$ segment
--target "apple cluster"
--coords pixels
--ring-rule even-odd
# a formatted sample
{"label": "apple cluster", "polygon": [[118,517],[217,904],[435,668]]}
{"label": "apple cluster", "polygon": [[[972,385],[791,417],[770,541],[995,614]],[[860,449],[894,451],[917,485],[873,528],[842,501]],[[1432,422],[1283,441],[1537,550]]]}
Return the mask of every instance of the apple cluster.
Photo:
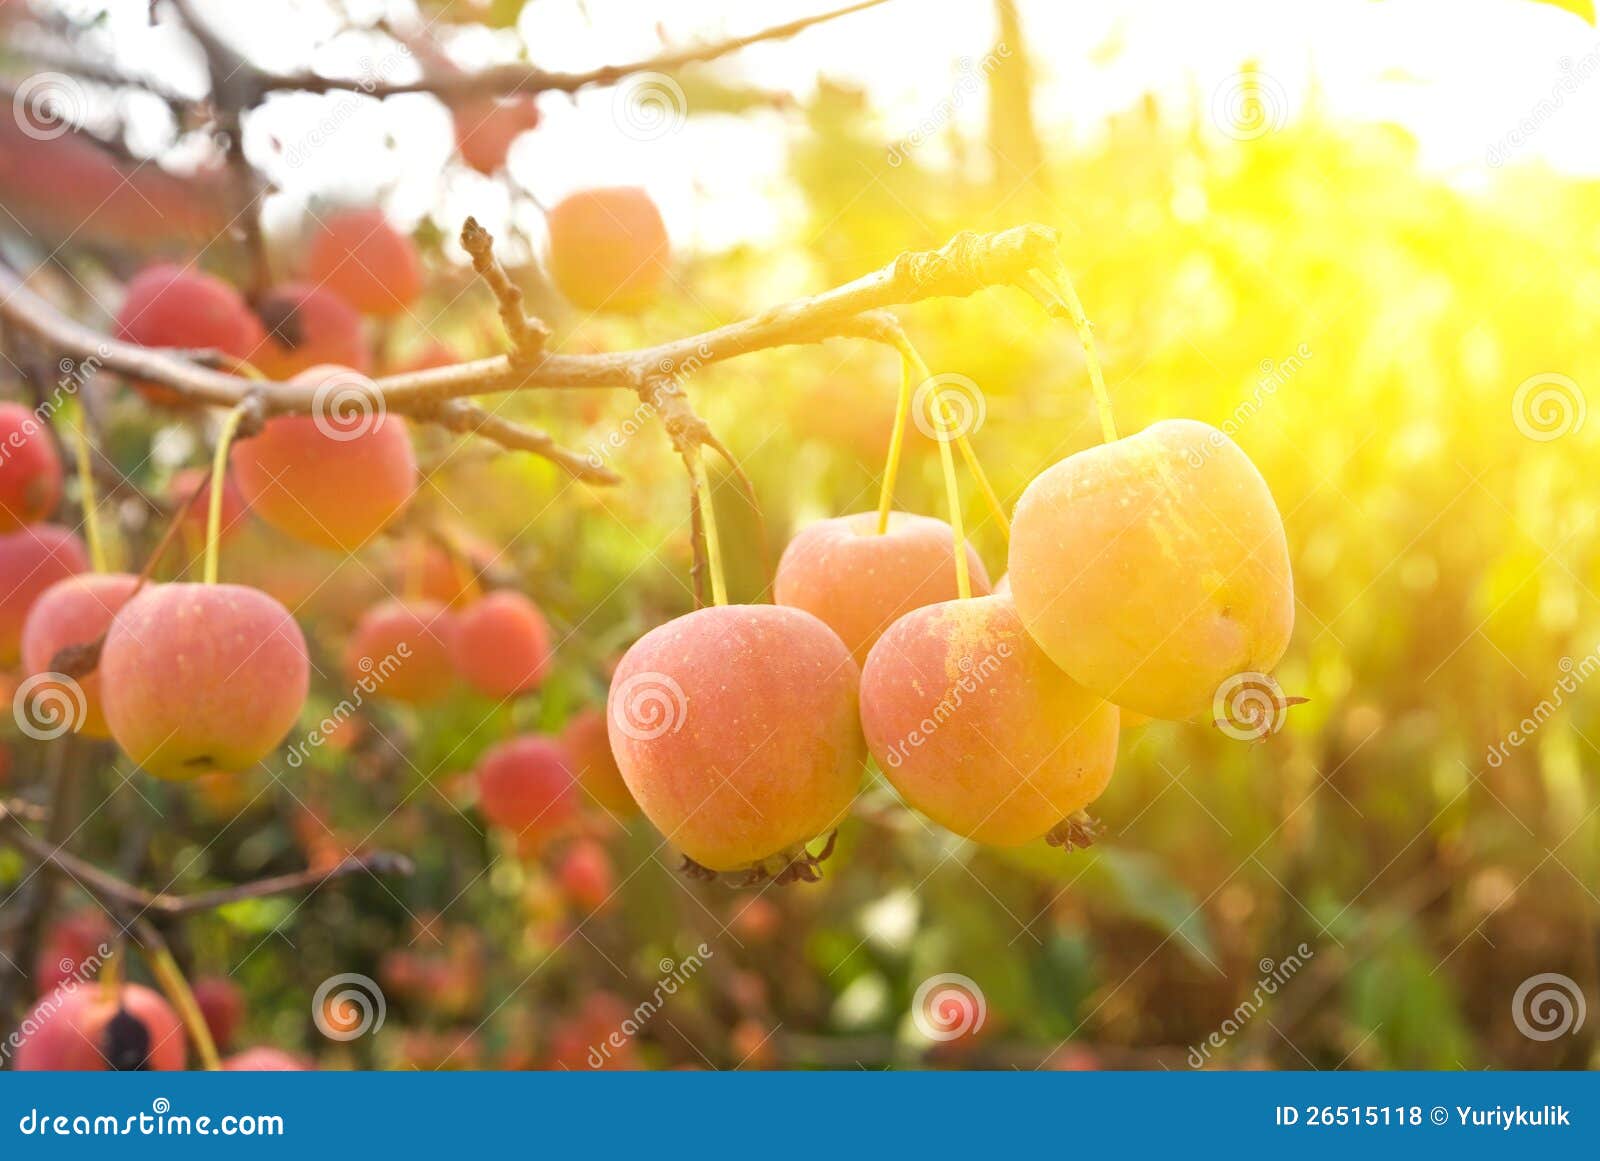
{"label": "apple cluster", "polygon": [[838,825],[856,796],[868,754],[905,802],[940,826],[979,843],[1011,847],[1042,838],[1069,846],[1093,836],[1083,810],[1105,791],[1115,767],[1120,727],[1152,717],[1188,721],[1212,719],[1218,691],[1237,675],[1269,672],[1288,646],[1295,613],[1285,529],[1266,483],[1242,450],[1220,431],[1197,421],[1171,420],[1069,456],[1037,475],[1018,500],[1010,530],[1008,572],[992,587],[982,561],[943,520],[902,512],[862,513],[823,520],[797,533],[776,570],[775,605],[716,605],[651,630],[628,651],[616,669],[609,700],[609,734],[621,776],[648,819],[699,869],[765,878],[814,877],[816,860],[805,845]]}

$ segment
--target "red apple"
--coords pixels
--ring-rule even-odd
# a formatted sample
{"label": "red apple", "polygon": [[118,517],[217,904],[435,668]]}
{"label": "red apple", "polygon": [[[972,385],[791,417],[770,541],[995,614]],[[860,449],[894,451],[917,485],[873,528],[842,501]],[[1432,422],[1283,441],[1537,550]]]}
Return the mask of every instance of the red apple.
{"label": "red apple", "polygon": [[49,433],[33,412],[17,403],[0,402],[0,533],[7,533],[45,518],[53,513],[61,497],[62,469],[55,445]]}
{"label": "red apple", "polygon": [[487,696],[504,699],[532,692],[540,685],[550,661],[549,629],[539,609],[527,597],[507,589],[488,594],[459,613],[453,653],[457,670],[470,685]]}
{"label": "red apple", "polygon": [[619,662],[610,687],[608,710],[610,746],[630,793],[653,824],[691,860],[713,871],[748,870],[782,874],[795,860],[804,861],[804,844],[835,827],[849,810],[862,776],[865,751],[858,720],[858,668],[838,635],[811,614],[783,606],[729,605],[701,609],[659,626],[635,643]]}
{"label": "red apple", "polygon": [[895,623],[871,651],[861,679],[861,718],[869,746],[885,776],[911,806],[957,834],[988,844],[1013,847],[1047,835],[1103,792],[1111,776],[1118,747],[1118,710],[1062,673],[1027,634],[1009,597],[993,596],[941,603],[918,609]]}
{"label": "red apple", "polygon": [[228,1049],[245,1015],[246,999],[242,989],[232,981],[226,978],[213,976],[196,979],[192,985],[191,990],[216,1046],[221,1052]]}
{"label": "red apple", "polygon": [[670,246],[665,226],[653,201],[644,190],[633,186],[581,190],[566,197],[550,210],[547,222],[549,235],[548,270],[558,289],[572,303],[587,310],[634,311],[650,303],[666,278]]}
{"label": "red apple", "polygon": [[223,1060],[223,1069],[227,1071],[258,1072],[293,1071],[310,1071],[314,1068],[294,1055],[273,1047],[257,1046],[242,1051]]}
{"label": "red apple", "polygon": [[52,924],[45,935],[34,963],[33,985],[41,997],[70,980],[77,984],[87,983],[97,975],[103,962],[113,952],[114,930],[106,915],[98,909],[85,909],[70,913]]}
{"label": "red apple", "polygon": [[[129,282],[116,320],[117,338],[148,347],[216,350],[239,359],[249,359],[263,339],[260,323],[236,291],[226,283],[202,272],[165,262],[145,268]],[[135,383],[136,387],[152,401],[171,403],[179,401],[178,393],[154,383]]]}
{"label": "red apple", "polygon": [[[123,573],[100,574],[82,573],[56,582],[34,602],[23,625],[21,640],[22,663],[29,674],[52,672],[57,654],[68,646],[93,644],[105,635],[116,613],[126,604],[139,584],[139,577]],[[103,739],[111,737],[101,704],[99,669],[76,679],[83,696],[81,719],[72,723],[75,731],[91,738]]]}
{"label": "red apple", "polygon": [[418,483],[417,465],[404,418],[383,413],[365,392],[372,382],[351,369],[326,366],[303,372],[294,380],[327,392],[316,415],[281,416],[268,420],[259,434],[236,445],[232,452],[234,476],[249,506],[270,525],[309,544],[354,551],[387,526],[407,505]]}
{"label": "red apple", "polygon": [[303,371],[322,364],[335,364],[366,372],[370,366],[370,347],[363,318],[355,308],[328,289],[305,283],[289,283],[269,291],[257,309],[266,334],[251,362],[271,379],[286,380]]}
{"label": "red apple", "polygon": [[64,986],[42,997],[20,1026],[14,1064],[17,1071],[183,1070],[188,1062],[184,1029],[176,1013],[159,994],[138,984],[124,984],[111,995],[94,982]]}
{"label": "red apple", "polygon": [[581,789],[606,811],[625,818],[638,814],[639,808],[623,780],[611,751],[605,714],[600,710],[591,708],[580,711],[569,720],[560,738],[561,744],[567,752],[574,775]]}
{"label": "red apple", "polygon": [[541,118],[533,97],[524,94],[501,97],[490,97],[459,104],[452,110],[458,151],[467,165],[485,175],[491,175],[502,169],[511,146],[518,136],[537,127]]}
{"label": "red apple", "polygon": [[352,684],[360,684],[374,695],[412,704],[424,704],[447,696],[456,678],[451,664],[452,644],[459,632],[456,616],[435,601],[387,601],[371,608],[362,617],[353,632],[345,653],[345,675]]}
{"label": "red apple", "polygon": [[[891,624],[914,609],[958,597],[952,529],[943,519],[891,511],[888,531],[879,536],[875,511],[821,520],[802,529],[789,544],[781,558],[774,581],[774,602],[811,612],[834,630],[850,649],[858,665],[863,664],[874,643]],[[969,543],[967,552],[972,594],[979,597],[989,592],[989,579],[981,561]]]}
{"label": "red apple", "polygon": [[311,242],[307,263],[308,280],[328,289],[362,313],[380,317],[398,316],[422,293],[422,271],[414,242],[391,226],[383,212],[375,208],[339,211],[322,221]]}
{"label": "red apple", "polygon": [[209,772],[247,770],[272,752],[295,724],[308,691],[309,670],[305,639],[289,612],[265,593],[241,585],[173,583],[145,589],[118,612],[108,632],[100,661],[102,704],[112,735],[130,758],[156,777],[186,780]]}
{"label": "red apple", "polygon": [[41,594],[59,580],[87,570],[89,562],[84,544],[75,534],[57,525],[37,524],[0,536],[0,668],[12,668],[20,661],[22,629],[29,610]]}
{"label": "red apple", "polygon": [[577,798],[565,753],[557,744],[541,736],[523,735],[493,747],[482,756],[475,774],[480,811],[493,824],[531,841],[540,841],[562,830],[576,814]]}

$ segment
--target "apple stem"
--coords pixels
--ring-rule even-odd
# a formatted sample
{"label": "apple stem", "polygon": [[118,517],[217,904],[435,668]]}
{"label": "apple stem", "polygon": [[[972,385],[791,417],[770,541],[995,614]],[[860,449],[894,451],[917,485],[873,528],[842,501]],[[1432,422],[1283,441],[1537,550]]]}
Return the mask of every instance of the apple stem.
{"label": "apple stem", "polygon": [[[967,599],[972,595],[958,482],[950,443],[955,426],[948,412],[941,390],[935,384],[933,392],[933,405],[938,412],[935,439],[939,446],[942,470],[945,480],[952,536],[958,598]],[[902,333],[894,339],[905,365],[908,377],[914,376],[924,383],[930,382],[933,376],[916,349]]]}
{"label": "apple stem", "polygon": [[708,477],[698,443],[687,447],[685,457],[703,516],[702,524],[714,605],[720,606],[728,604],[717,526]]}
{"label": "apple stem", "polygon": [[903,450],[907,420],[912,406],[912,362],[901,354],[901,376],[894,422],[880,492],[877,528],[877,535],[885,535],[889,528],[893,496]]}
{"label": "apple stem", "polygon": [[1062,303],[1075,328],[1084,351],[1086,364],[1097,409],[1104,442],[1113,442],[1118,439],[1109,393],[1104,380],[1102,367],[1093,333],[1093,327],[1086,315],[1071,279],[1063,265],[1059,264],[1046,274],[1034,268],[1028,272],[1048,297]]}
{"label": "apple stem", "polygon": [[80,404],[76,419],[72,426],[86,532],[92,568],[95,573],[107,572],[107,557],[98,517],[98,507],[93,480],[92,451],[87,431],[87,415]]}
{"label": "apple stem", "polygon": [[220,1056],[203,1014],[184,975],[169,951],[164,945],[144,948],[152,972],[177,1011],[195,1045],[203,1067],[211,1072],[221,1070]]}
{"label": "apple stem", "polygon": [[246,412],[251,407],[248,402],[239,405],[229,411],[219,432],[212,467],[203,576],[204,584],[216,584],[218,577],[221,524],[224,486],[229,452],[233,439]]}

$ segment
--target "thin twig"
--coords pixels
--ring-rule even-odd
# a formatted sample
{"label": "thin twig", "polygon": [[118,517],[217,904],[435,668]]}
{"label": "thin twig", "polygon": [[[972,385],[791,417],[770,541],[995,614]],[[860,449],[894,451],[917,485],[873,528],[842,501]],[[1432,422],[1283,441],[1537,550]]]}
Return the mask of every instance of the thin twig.
{"label": "thin twig", "polygon": [[314,891],[327,883],[363,872],[375,875],[409,875],[413,868],[410,860],[400,855],[382,851],[348,858],[329,868],[306,870],[184,896],[161,892],[153,893],[129,883],[39,837],[22,825],[23,811],[10,803],[0,803],[0,837],[71,877],[88,892],[116,906],[175,917],[208,911],[236,902],[282,894]]}
{"label": "thin twig", "polygon": [[664,52],[650,57],[575,73],[551,71],[520,63],[510,63],[472,72],[430,71],[417,80],[389,82],[363,78],[336,78],[304,73],[278,74],[256,70],[251,81],[260,91],[295,90],[312,93],[353,91],[377,98],[406,93],[426,93],[455,98],[523,93],[558,92],[572,93],[591,86],[614,84],[636,73],[669,73],[689,65],[709,62],[758,43],[786,39],[812,27],[879,6],[888,0],[860,0],[856,3],[714,43]]}

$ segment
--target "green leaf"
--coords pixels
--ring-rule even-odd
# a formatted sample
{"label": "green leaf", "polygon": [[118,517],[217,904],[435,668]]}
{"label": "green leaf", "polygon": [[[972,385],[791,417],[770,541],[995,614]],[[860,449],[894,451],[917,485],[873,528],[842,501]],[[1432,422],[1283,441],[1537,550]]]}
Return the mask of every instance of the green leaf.
{"label": "green leaf", "polygon": [[1215,962],[1215,950],[1204,914],[1189,889],[1171,876],[1160,860],[1146,853],[1107,846],[1092,849],[1096,861],[1083,875],[1084,884],[1098,877],[1113,900],[1130,916],[1145,922],[1166,934],[1191,958],[1208,963]]}

